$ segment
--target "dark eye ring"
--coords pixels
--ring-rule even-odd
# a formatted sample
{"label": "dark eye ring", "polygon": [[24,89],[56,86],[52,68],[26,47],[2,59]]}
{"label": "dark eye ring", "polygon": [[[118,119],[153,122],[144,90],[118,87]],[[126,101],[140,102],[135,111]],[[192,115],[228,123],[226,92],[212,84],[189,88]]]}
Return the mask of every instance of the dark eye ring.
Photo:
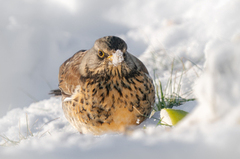
{"label": "dark eye ring", "polygon": [[101,58],[105,57],[104,56],[104,52],[101,50],[98,51],[98,56]]}

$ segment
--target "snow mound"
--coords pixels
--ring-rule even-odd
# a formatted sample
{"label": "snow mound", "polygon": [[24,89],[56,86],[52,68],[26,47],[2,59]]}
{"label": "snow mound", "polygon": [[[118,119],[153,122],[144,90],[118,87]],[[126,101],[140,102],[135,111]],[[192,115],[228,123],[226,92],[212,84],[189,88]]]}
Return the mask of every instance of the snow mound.
{"label": "snow mound", "polygon": [[222,41],[214,40],[209,42],[205,49],[206,63],[205,62],[206,67],[204,72],[200,78],[196,82],[196,87],[195,94],[198,99],[199,103],[195,110],[186,118],[179,124],[177,129],[181,131],[183,130],[187,130],[190,132],[195,132],[195,138],[201,137],[208,144],[229,151],[233,151],[239,154],[240,152],[240,138],[238,134],[240,133],[240,101],[239,97],[240,93],[240,71],[238,68],[240,61],[240,50],[239,43]]}

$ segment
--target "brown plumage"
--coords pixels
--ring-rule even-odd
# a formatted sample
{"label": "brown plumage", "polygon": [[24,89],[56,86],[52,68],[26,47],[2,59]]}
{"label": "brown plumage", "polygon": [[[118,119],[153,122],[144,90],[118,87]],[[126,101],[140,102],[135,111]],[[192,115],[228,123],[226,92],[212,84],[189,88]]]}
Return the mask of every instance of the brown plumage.
{"label": "brown plumage", "polygon": [[88,50],[81,50],[75,54],[61,65],[59,72],[59,86],[62,96],[62,107],[66,118],[80,133],[91,133],[97,135],[110,132],[122,132],[129,126],[136,125],[142,122],[151,111],[155,98],[155,93],[152,79],[149,77],[147,69],[141,61],[131,54],[127,52],[127,44],[121,39],[114,36],[108,36],[96,40],[93,47]]}

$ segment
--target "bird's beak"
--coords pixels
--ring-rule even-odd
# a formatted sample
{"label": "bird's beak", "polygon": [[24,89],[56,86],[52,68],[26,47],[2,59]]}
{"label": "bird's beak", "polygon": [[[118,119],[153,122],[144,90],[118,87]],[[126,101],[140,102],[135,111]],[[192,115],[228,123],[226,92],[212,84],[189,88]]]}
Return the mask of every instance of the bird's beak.
{"label": "bird's beak", "polygon": [[112,61],[113,59],[113,55],[110,55],[107,57],[109,61]]}

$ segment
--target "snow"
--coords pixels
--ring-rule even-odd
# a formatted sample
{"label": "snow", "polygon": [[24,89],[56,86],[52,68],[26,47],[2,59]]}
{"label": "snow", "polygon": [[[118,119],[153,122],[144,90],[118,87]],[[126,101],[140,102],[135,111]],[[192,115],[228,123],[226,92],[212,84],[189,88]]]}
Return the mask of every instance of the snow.
{"label": "snow", "polygon": [[[133,48],[142,43],[146,46],[140,58],[147,67],[151,76],[161,81],[162,85],[166,86],[171,75],[174,88],[166,90],[169,95],[176,90],[180,80],[181,89],[179,93],[183,98],[197,98],[197,101],[191,101],[173,109],[180,109],[190,113],[174,127],[157,125],[161,112],[155,112],[154,118],[148,119],[134,128],[130,129],[124,134],[108,134],[100,136],[82,135],[75,131],[66,120],[61,109],[61,98],[52,98],[33,103],[26,107],[21,107],[10,110],[0,119],[0,142],[3,146],[0,149],[1,158],[58,158],[102,158],[106,159],[115,158],[209,158],[240,158],[240,101],[239,97],[240,91],[240,71],[239,67],[240,59],[240,24],[239,11],[240,2],[236,0],[229,1],[225,0],[202,1],[184,0],[175,1],[135,0],[130,1],[122,0],[116,6],[109,1],[111,7],[104,12],[98,7],[103,14],[103,19],[112,25],[125,27],[128,31],[115,33],[127,41],[130,54],[135,52]],[[35,31],[22,23],[25,21],[15,15],[10,15],[7,29],[15,32],[19,29],[25,33],[30,33],[26,30]],[[59,2],[57,10],[61,8],[68,9],[71,15],[78,13],[75,5],[77,1],[71,0],[66,7],[64,2]],[[19,34],[16,41],[23,40],[16,47],[23,46],[24,50],[28,50],[27,39],[31,39],[30,34]],[[64,33],[58,30],[62,34],[58,36],[73,40],[70,33]],[[33,61],[26,65],[22,66],[22,69],[31,70],[33,66]],[[0,50],[9,50],[10,43]],[[9,75],[13,83],[14,76],[10,75],[11,71],[4,75]],[[3,67],[10,60],[1,61]],[[17,72],[24,73],[20,68],[15,68]],[[86,2],[81,1],[81,5],[91,5]],[[50,3],[46,11],[52,11]],[[17,58],[24,55],[14,54]],[[110,34],[105,29],[103,34]],[[50,1],[55,5],[58,1]],[[49,43],[55,47],[56,43]],[[68,55],[63,55],[66,60]],[[58,23],[61,29],[62,23]],[[52,48],[53,51],[60,48]],[[5,86],[1,90],[7,90]],[[85,42],[91,43],[89,39]],[[171,72],[173,63],[173,74]],[[53,53],[56,59],[57,54]],[[35,50],[30,47],[30,51]]]}
{"label": "snow", "polygon": [[114,52],[111,58],[112,61],[111,62],[112,65],[117,66],[124,60],[123,53],[121,50],[116,50],[115,54]]}

